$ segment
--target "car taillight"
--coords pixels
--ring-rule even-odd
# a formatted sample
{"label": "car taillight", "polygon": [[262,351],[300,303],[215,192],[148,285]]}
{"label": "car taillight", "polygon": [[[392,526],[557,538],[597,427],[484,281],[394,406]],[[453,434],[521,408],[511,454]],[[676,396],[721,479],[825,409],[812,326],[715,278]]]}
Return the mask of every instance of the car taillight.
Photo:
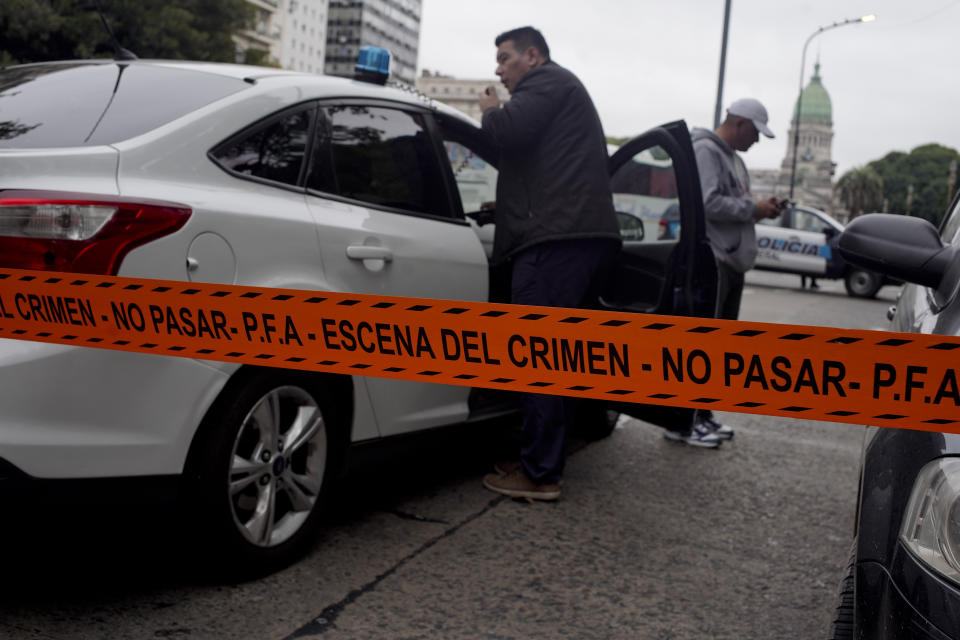
{"label": "car taillight", "polygon": [[74,193],[18,190],[0,191],[0,267],[115,275],[126,254],[134,248],[180,229],[191,215],[189,208],[176,204],[158,201]]}

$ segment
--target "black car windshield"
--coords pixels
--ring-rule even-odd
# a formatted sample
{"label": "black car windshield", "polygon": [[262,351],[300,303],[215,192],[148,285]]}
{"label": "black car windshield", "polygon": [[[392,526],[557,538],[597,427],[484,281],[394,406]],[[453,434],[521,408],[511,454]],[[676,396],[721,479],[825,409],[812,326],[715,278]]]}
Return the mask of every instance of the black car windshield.
{"label": "black car windshield", "polygon": [[71,147],[110,144],[145,133],[203,106],[249,86],[244,80],[189,69],[169,67],[146,63],[58,63],[30,65],[0,69],[0,148],[32,148]]}

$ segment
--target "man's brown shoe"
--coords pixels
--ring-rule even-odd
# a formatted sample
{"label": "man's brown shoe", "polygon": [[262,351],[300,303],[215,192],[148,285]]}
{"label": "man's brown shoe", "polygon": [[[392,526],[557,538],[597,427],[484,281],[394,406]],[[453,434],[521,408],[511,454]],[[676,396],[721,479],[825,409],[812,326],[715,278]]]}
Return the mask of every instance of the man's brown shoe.
{"label": "man's brown shoe", "polygon": [[534,482],[521,469],[506,475],[496,473],[484,475],[483,482],[484,487],[492,491],[516,498],[523,498],[535,500],[551,501],[559,499],[560,493],[560,484],[538,484]]}
{"label": "man's brown shoe", "polygon": [[509,460],[505,460],[497,461],[494,465],[494,472],[500,475],[507,475],[523,469],[520,460],[514,459]]}

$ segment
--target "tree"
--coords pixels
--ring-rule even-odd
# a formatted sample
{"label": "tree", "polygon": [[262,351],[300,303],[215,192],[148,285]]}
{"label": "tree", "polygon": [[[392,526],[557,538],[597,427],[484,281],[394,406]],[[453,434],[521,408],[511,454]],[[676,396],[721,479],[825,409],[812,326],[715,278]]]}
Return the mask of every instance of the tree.
{"label": "tree", "polygon": [[889,211],[897,213],[907,213],[906,199],[912,184],[913,190],[910,212],[912,216],[923,217],[937,225],[952,195],[947,193],[951,161],[957,160],[960,156],[955,150],[936,144],[926,144],[913,149],[910,153],[898,152],[891,152],[882,159],[870,162],[867,166],[876,171],[884,181],[884,198],[889,202]]}
{"label": "tree", "polygon": [[849,212],[851,219],[865,212],[878,211],[882,204],[884,192],[884,181],[876,171],[868,166],[860,168],[855,168],[848,171],[840,178],[837,184],[837,190],[842,204]]}
{"label": "tree", "polygon": [[[253,7],[245,0],[98,0],[105,17],[123,47],[132,51],[141,58],[187,59],[232,62],[236,60],[236,45],[232,38],[233,34],[251,24],[253,19]],[[113,45],[96,9],[98,3],[93,0],[1,0],[0,5],[0,64],[113,56]]]}

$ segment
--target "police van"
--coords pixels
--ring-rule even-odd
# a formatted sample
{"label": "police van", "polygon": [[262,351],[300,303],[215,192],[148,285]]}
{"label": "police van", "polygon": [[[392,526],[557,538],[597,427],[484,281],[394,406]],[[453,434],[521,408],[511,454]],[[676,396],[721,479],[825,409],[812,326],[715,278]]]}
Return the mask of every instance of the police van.
{"label": "police van", "polygon": [[758,252],[755,269],[792,273],[819,278],[844,279],[848,294],[855,297],[872,298],[883,285],[895,282],[880,274],[846,263],[837,250],[837,245],[843,225],[822,211],[806,206],[794,205],[787,208],[776,218],[760,220],[756,225]]}

